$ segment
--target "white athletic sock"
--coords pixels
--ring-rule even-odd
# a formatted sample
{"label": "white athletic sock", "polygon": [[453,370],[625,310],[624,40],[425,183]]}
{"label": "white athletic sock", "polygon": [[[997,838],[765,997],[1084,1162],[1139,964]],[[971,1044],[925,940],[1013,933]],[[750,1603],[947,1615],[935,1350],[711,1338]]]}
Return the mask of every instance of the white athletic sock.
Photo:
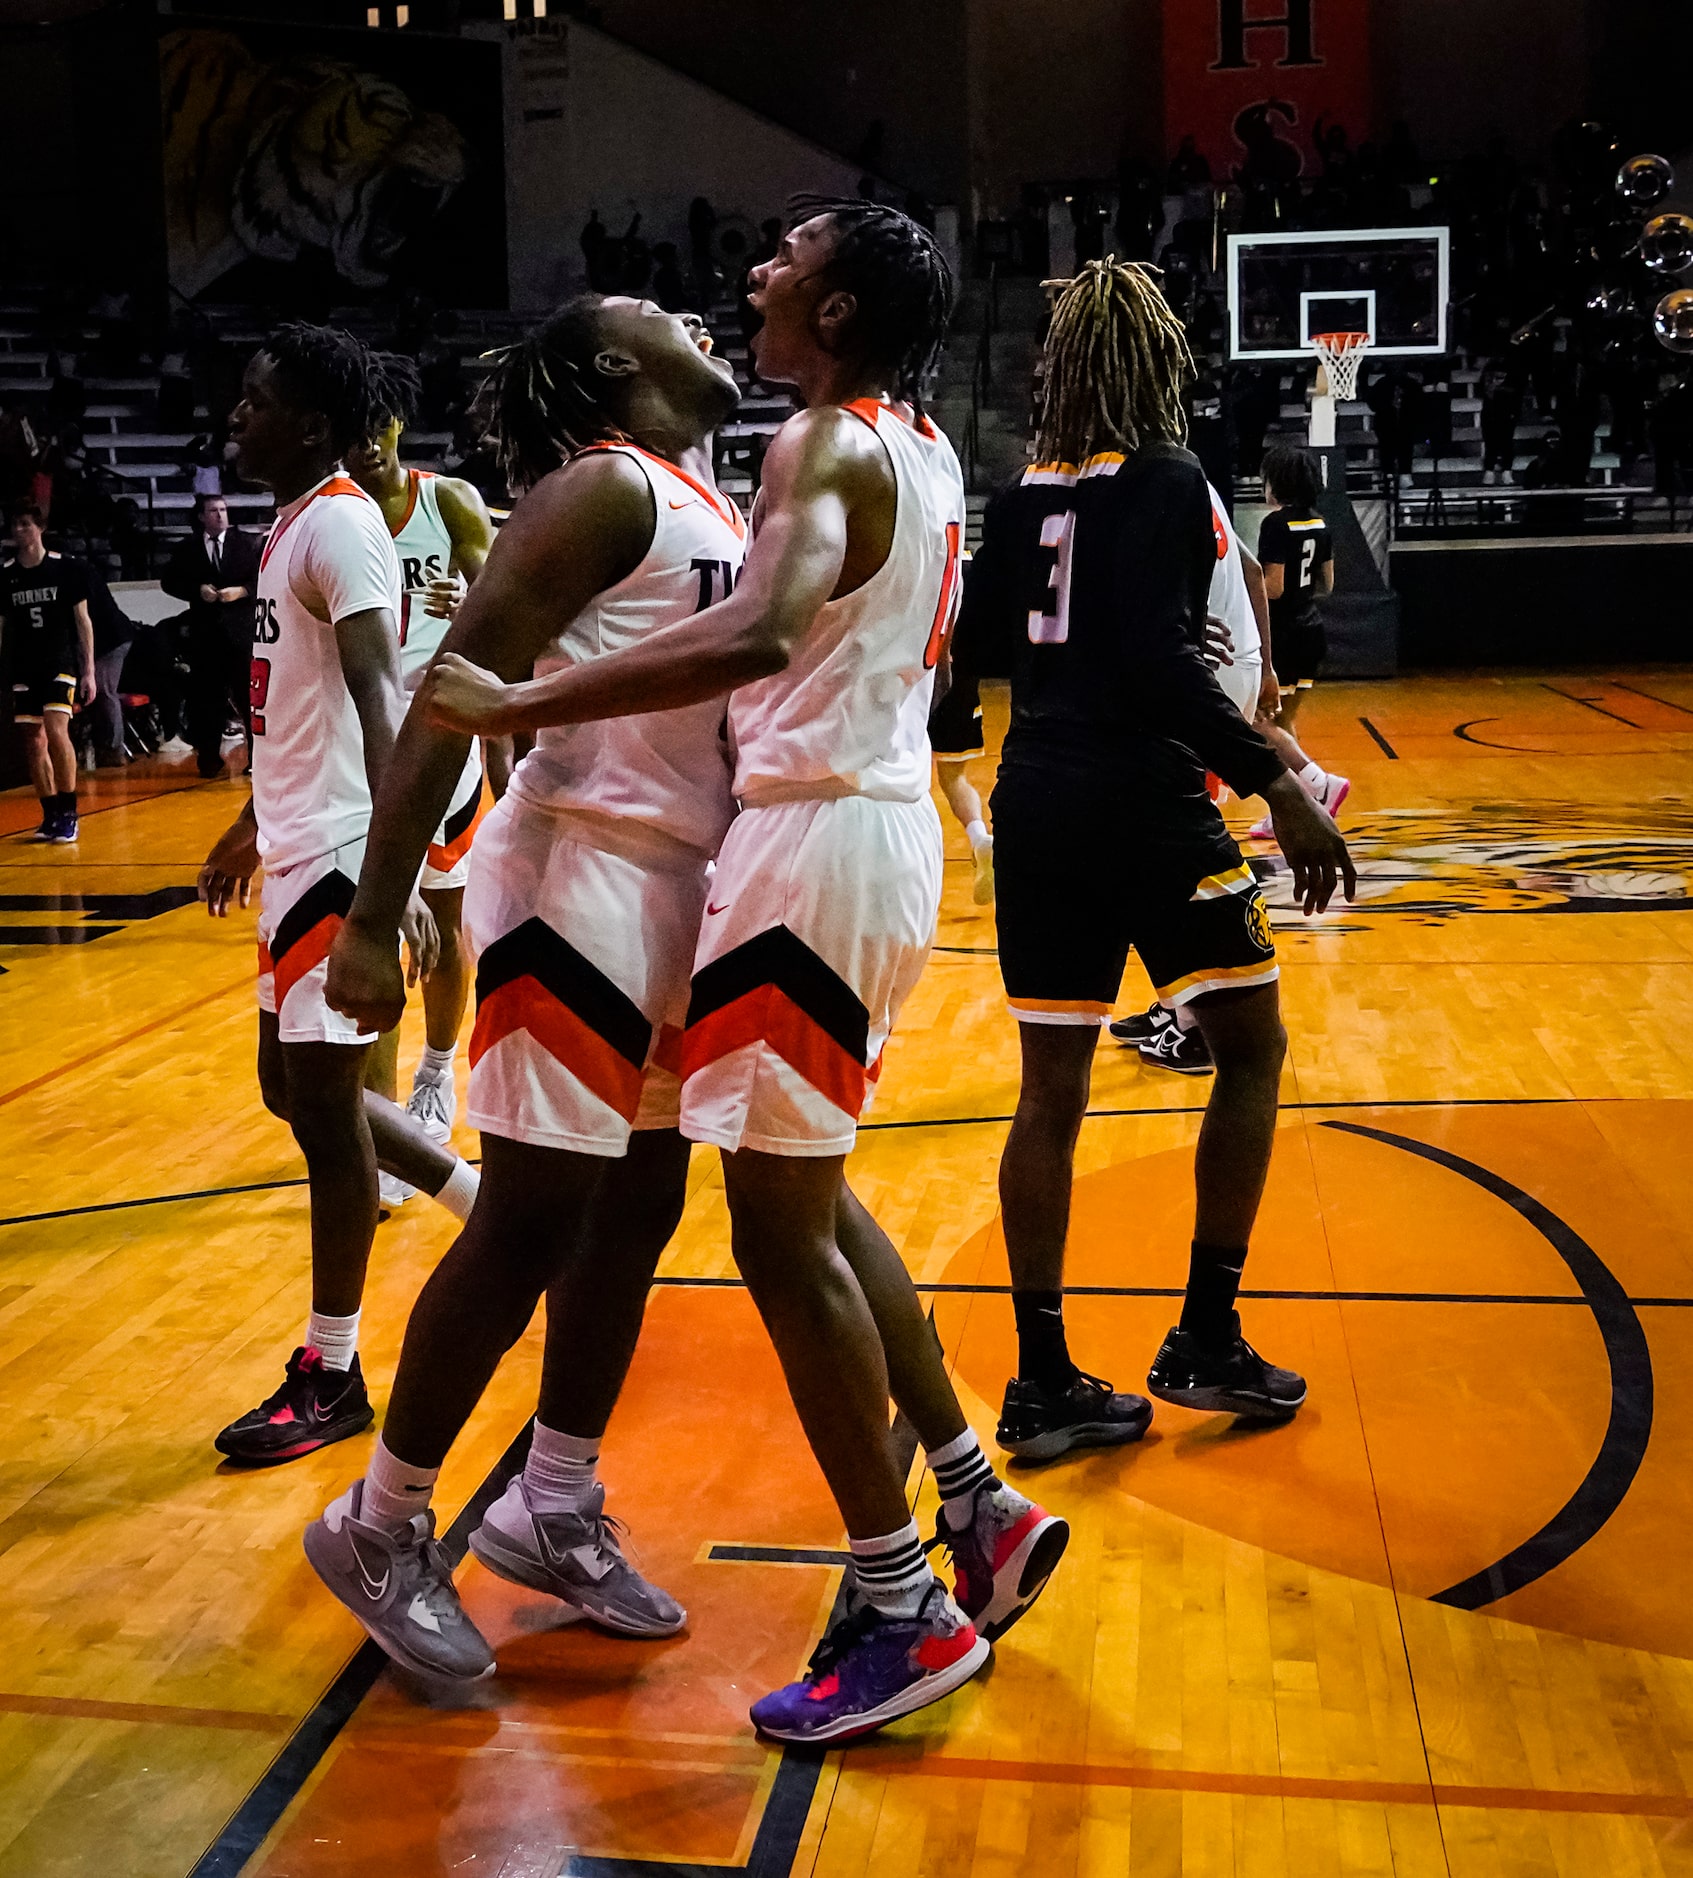
{"label": "white athletic sock", "polygon": [[480,1180],[479,1170],[460,1158],[445,1183],[432,1198],[462,1222],[469,1219],[479,1188]]}
{"label": "white athletic sock", "polygon": [[856,1585],[862,1596],[885,1617],[914,1618],[935,1577],[923,1552],[915,1520],[911,1520],[896,1532],[874,1538],[849,1540]]}
{"label": "white athletic sock", "polygon": [[414,1083],[438,1081],[453,1074],[457,1046],[456,1042],[447,1049],[439,1050],[426,1044],[415,1074]]}
{"label": "white athletic sock", "polygon": [[416,1513],[427,1511],[440,1468],[418,1468],[396,1457],[379,1438],[365,1477],[360,1520],[390,1533],[401,1532]]}
{"label": "white athletic sock", "polygon": [[977,1491],[984,1487],[993,1488],[999,1484],[973,1430],[967,1429],[952,1441],[927,1453],[927,1458],[941,1496],[947,1525],[954,1531],[961,1531],[972,1518]]}
{"label": "white athletic sock", "polygon": [[578,1437],[552,1430],[537,1420],[523,1474],[525,1493],[530,1509],[537,1513],[573,1512],[581,1510],[595,1488],[600,1447],[600,1437]]}
{"label": "white athletic sock", "polygon": [[314,1311],[310,1311],[305,1338],[306,1345],[319,1351],[326,1369],[341,1372],[349,1371],[356,1352],[361,1312],[357,1311],[348,1316],[331,1316]]}
{"label": "white athletic sock", "polygon": [[1308,761],[1304,767],[1296,773],[1296,780],[1314,795],[1320,794],[1327,780],[1327,773],[1314,761]]}
{"label": "white athletic sock", "polygon": [[979,818],[970,822],[966,827],[966,835],[973,852],[978,851],[985,846],[991,846],[992,837],[985,823]]}

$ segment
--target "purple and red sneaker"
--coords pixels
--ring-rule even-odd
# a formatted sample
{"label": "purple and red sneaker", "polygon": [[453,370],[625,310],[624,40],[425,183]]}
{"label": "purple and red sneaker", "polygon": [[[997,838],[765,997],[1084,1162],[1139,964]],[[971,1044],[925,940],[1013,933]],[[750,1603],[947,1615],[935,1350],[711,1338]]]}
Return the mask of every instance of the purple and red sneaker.
{"label": "purple and red sneaker", "polygon": [[755,1725],[766,1737],[798,1743],[838,1743],[855,1739],[942,1699],[975,1675],[989,1657],[991,1648],[937,1582],[928,1590],[915,1618],[888,1618],[866,1603],[835,1625],[816,1648],[804,1677],[755,1703],[750,1712]]}
{"label": "purple and red sneaker", "polygon": [[282,1385],[272,1396],[222,1430],[214,1439],[216,1449],[233,1460],[248,1465],[270,1465],[293,1459],[367,1430],[375,1420],[356,1354],[348,1372],[328,1370],[318,1350],[308,1346],[296,1349],[289,1360]]}
{"label": "purple and red sneaker", "polygon": [[935,1537],[929,1544],[945,1546],[955,1568],[954,1598],[962,1612],[990,1643],[996,1643],[1039,1597],[1066,1550],[1071,1533],[1067,1522],[1000,1483],[976,1491],[969,1525],[959,1532],[949,1526],[944,1505],[938,1510]]}

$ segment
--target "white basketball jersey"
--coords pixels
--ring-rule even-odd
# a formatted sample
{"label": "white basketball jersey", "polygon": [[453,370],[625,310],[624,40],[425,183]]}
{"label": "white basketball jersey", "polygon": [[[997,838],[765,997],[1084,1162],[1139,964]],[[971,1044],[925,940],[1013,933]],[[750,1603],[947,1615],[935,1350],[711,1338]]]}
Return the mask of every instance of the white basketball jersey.
{"label": "white basketball jersey", "polygon": [[451,624],[450,619],[431,616],[424,610],[423,595],[431,581],[449,575],[453,543],[438,506],[435,473],[408,469],[409,486],[407,513],[392,535],[402,579],[402,602],[399,622],[403,672],[408,693],[415,690]]}
{"label": "white basketball jersey", "polygon": [[1208,484],[1217,549],[1217,559],[1209,589],[1209,612],[1225,621],[1233,640],[1235,657],[1242,660],[1261,656],[1261,639],[1239,552],[1239,540],[1226,509],[1214,486]]}
{"label": "white basketball jersey", "polygon": [[825,605],[784,672],[738,689],[730,701],[730,732],[736,755],[735,795],[747,804],[860,795],[881,800],[916,801],[928,795],[931,770],[927,726],[933,691],[933,670],[957,609],[964,512],[963,478],[951,444],[932,422],[868,397],[844,407],[875,429],[889,454],[898,493],[893,541],[884,566],[856,592]]}
{"label": "white basketball jersey", "polygon": [[[544,727],[513,777],[512,792],[539,806],[583,815],[637,821],[708,855],[715,854],[734,812],[725,735],[725,699],[581,725]],[[727,598],[738,577],[745,550],[745,525],[734,503],[664,460],[634,446],[610,445],[642,469],[652,490],[655,518],[652,542],[640,565],[627,578],[596,596],[535,663],[536,677],[633,645]]]}
{"label": "white basketball jersey", "polygon": [[371,810],[360,721],[342,671],[334,624],[357,613],[385,607],[398,617],[401,601],[399,566],[380,507],[339,471],[280,512],[265,543],[258,580],[251,675],[253,800],[261,852],[269,869],[277,872],[316,858],[367,834]]}

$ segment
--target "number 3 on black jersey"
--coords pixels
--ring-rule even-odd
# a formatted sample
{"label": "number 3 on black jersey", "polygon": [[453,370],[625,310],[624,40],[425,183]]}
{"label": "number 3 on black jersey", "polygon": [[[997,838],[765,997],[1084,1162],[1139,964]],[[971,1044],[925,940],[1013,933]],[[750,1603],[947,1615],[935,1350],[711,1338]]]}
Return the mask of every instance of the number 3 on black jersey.
{"label": "number 3 on black jersey", "polygon": [[1077,518],[1073,510],[1045,516],[1040,535],[1041,547],[1054,551],[1054,562],[1045,583],[1053,599],[1028,613],[1027,628],[1030,642],[1039,645],[1063,644],[1068,640],[1072,566]]}

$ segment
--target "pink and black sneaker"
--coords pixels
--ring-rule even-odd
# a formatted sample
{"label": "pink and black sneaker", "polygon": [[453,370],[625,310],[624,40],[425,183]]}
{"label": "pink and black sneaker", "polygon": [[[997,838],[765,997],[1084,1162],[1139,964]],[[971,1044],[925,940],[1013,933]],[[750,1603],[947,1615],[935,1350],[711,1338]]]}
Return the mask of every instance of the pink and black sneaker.
{"label": "pink and black sneaker", "polygon": [[915,1618],[891,1618],[864,1603],[832,1627],[818,1646],[803,1678],[755,1702],[749,1713],[759,1731],[770,1738],[799,1743],[836,1744],[855,1739],[942,1699],[974,1676],[990,1656],[990,1647],[937,1582],[929,1588]]}
{"label": "pink and black sneaker", "polygon": [[989,1642],[997,1642],[1040,1596],[1068,1545],[1071,1530],[1066,1522],[997,1481],[994,1487],[979,1487],[974,1498],[969,1526],[958,1532],[949,1526],[944,1505],[938,1510],[934,1544],[946,1547],[955,1569],[954,1597],[960,1609]]}
{"label": "pink and black sneaker", "polygon": [[293,1351],[281,1387],[256,1408],[234,1421],[214,1438],[217,1450],[238,1463],[257,1466],[286,1462],[367,1430],[375,1420],[356,1354],[348,1372],[328,1370],[318,1350],[308,1346]]}

